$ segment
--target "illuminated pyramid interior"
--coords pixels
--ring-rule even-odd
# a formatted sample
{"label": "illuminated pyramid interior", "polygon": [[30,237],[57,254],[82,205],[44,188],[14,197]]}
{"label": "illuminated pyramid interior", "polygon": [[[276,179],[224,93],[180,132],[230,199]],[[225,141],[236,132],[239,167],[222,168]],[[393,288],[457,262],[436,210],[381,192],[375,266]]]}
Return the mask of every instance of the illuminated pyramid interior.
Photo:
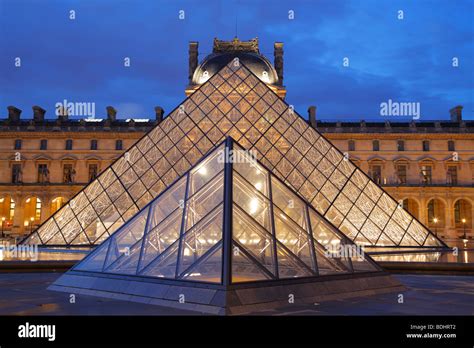
{"label": "illuminated pyramid interior", "polygon": [[108,168],[28,237],[24,242],[50,246],[99,245],[200,160],[207,153],[229,136],[250,151],[254,151],[259,161],[272,171],[274,175],[304,199],[318,212],[358,245],[385,247],[445,247],[444,243],[405,210],[390,196],[359,169],[300,116],[266,84],[238,61],[234,60],[225,66],[202,84],[179,106]]}
{"label": "illuminated pyramid interior", "polygon": [[[229,137],[142,209],[130,220],[50,287],[55,290],[121,298],[164,305],[184,305],[176,301],[181,293],[190,296],[189,309],[219,314],[243,311],[260,306],[276,305],[286,301],[288,294],[283,291],[289,283],[297,290],[305,286],[311,295],[300,297],[306,300],[319,296],[361,291],[392,291],[400,288],[398,282],[385,273],[367,256],[357,250],[356,245],[299,196]],[[239,298],[239,293],[250,290],[260,294],[259,300],[250,304]],[[349,288],[333,282],[335,276],[339,282],[350,282]],[[220,290],[219,300],[211,302]],[[202,296],[193,296],[194,291],[200,291]],[[324,282],[325,291],[320,289]]]}

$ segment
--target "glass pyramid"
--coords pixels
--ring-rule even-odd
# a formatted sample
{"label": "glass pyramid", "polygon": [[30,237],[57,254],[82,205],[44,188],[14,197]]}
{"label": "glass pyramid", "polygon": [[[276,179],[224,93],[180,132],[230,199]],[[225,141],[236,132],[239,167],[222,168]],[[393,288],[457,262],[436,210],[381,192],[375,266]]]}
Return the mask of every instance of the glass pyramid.
{"label": "glass pyramid", "polygon": [[307,203],[260,164],[245,150],[228,138],[225,143],[219,146],[144,208],[74,267],[72,271],[93,272],[225,284],[319,276],[335,274],[350,274],[356,272],[379,272],[380,268],[370,259],[360,254],[340,253],[344,246],[356,246]]}
{"label": "glass pyramid", "polygon": [[187,171],[215,146],[230,136],[247,149],[254,152],[259,160],[289,187],[311,204],[316,210],[352,240],[361,245],[378,246],[445,247],[444,243],[433,234],[358,168],[345,158],[342,153],[313,128],[287,104],[242,64],[234,60],[214,75],[155,127],[86,187],[22,242],[44,245],[98,245],[121,227],[127,221]]}

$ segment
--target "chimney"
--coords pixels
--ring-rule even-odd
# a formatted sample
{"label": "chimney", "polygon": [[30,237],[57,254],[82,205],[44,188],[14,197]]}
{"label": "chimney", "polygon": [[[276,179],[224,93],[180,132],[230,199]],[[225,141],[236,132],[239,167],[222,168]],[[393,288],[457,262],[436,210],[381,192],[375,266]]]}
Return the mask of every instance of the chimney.
{"label": "chimney", "polygon": [[107,119],[112,122],[116,121],[116,116],[117,112],[115,108],[112,106],[108,106],[106,107],[107,113]]}
{"label": "chimney", "polygon": [[155,109],[155,115],[157,123],[159,123],[163,120],[164,110],[162,107],[158,106],[156,106]]}
{"label": "chimney", "polygon": [[461,122],[462,120],[462,112],[463,106],[459,105],[458,105],[449,110],[452,122]]}
{"label": "chimney", "polygon": [[279,42],[275,42],[274,45],[274,66],[277,73],[278,79],[278,85],[283,85],[283,43]]}
{"label": "chimney", "polygon": [[45,117],[46,110],[45,110],[39,106],[34,106],[32,107],[33,111],[33,120],[37,122],[43,122]]}
{"label": "chimney", "polygon": [[18,122],[20,121],[20,117],[22,110],[19,109],[14,106],[9,106],[7,107],[8,111],[8,118],[10,122]]}
{"label": "chimney", "polygon": [[192,82],[193,75],[198,65],[198,42],[189,42],[189,75],[188,77],[190,86]]}
{"label": "chimney", "polygon": [[309,122],[312,127],[316,129],[317,128],[316,115],[316,106],[310,106],[308,109]]}

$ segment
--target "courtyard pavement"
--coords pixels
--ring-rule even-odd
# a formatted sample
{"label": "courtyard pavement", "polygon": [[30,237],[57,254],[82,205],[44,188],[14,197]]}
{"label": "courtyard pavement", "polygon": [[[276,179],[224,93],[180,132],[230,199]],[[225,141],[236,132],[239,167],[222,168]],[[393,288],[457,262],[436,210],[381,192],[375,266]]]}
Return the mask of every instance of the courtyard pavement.
{"label": "courtyard pavement", "polygon": [[[411,275],[393,275],[407,286],[408,290],[403,293],[403,303],[399,303],[399,293],[394,293],[302,305],[298,304],[292,304],[278,309],[252,313],[256,315],[474,315],[474,276],[418,275]],[[74,303],[70,303],[70,295],[65,293],[45,290],[61,273],[0,273],[0,315],[194,315],[198,313],[177,309],[82,295],[76,295]]]}

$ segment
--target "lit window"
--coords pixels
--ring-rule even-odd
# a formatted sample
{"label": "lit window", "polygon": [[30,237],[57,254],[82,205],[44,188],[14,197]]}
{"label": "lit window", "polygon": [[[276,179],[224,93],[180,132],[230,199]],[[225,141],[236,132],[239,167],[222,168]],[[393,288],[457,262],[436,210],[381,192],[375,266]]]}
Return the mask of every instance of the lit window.
{"label": "lit window", "polygon": [[38,182],[40,183],[44,183],[49,182],[49,170],[47,166],[47,164],[39,164],[38,167]]}
{"label": "lit window", "polygon": [[430,185],[432,182],[432,167],[429,165],[423,165],[421,168],[421,178],[422,184],[426,185]]}

